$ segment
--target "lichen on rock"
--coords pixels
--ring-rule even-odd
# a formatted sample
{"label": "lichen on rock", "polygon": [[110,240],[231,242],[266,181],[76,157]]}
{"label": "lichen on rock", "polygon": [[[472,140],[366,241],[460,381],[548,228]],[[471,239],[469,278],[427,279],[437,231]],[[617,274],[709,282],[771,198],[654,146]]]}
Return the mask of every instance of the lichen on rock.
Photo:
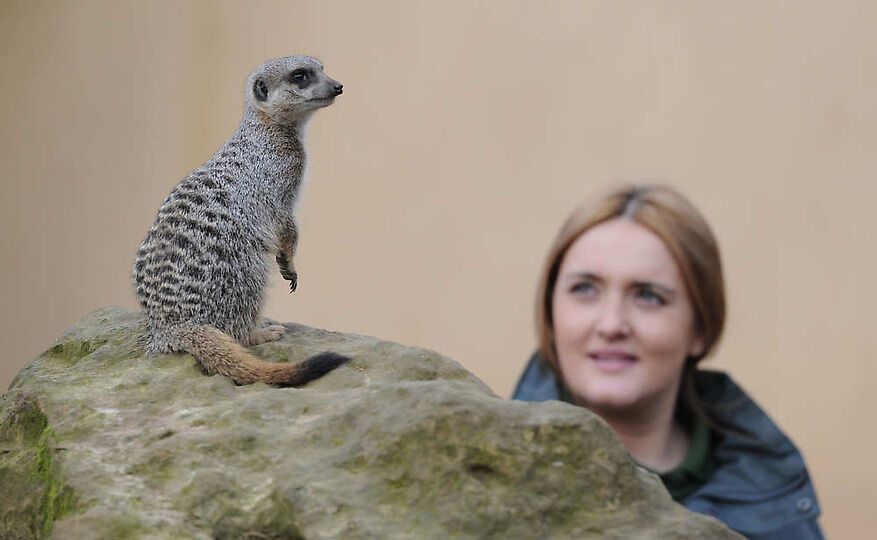
{"label": "lichen on rock", "polygon": [[285,339],[253,348],[256,354],[270,360],[295,362],[326,349],[353,357],[352,362],[301,388],[274,388],[260,383],[238,387],[225,378],[205,376],[188,354],[145,358],[139,345],[145,322],[137,312],[109,307],[88,315],[22,371],[0,401],[0,538],[86,538],[252,538],[347,539],[396,538],[737,538],[720,523],[675,505],[656,477],[635,466],[605,423],[583,409],[557,402],[533,404],[502,400],[459,364],[434,352],[362,336],[330,332],[289,323]]}

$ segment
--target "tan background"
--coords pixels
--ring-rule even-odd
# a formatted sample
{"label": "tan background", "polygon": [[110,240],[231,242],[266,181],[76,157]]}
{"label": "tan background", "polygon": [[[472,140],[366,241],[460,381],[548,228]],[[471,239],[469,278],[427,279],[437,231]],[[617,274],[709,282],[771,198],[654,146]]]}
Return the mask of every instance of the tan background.
{"label": "tan background", "polygon": [[279,280],[270,293],[267,316],[434,348],[464,363],[501,395],[508,395],[534,342],[530,309],[539,266],[553,234],[574,203],[614,179],[665,179],[689,194],[715,227],[726,259],[731,309],[727,335],[712,364],[730,370],[796,440],[806,456],[824,507],[823,525],[833,538],[859,538],[876,527],[877,437],[874,432],[877,333],[874,328],[877,220],[874,216],[877,113],[877,4],[871,1],[809,2],[510,2],[55,2],[0,2],[0,66],[2,73],[0,232],[0,335],[5,353],[0,366],[0,387],[74,321],[100,305],[135,305],[128,279],[133,254],[168,189],[215,150],[238,123],[245,76],[265,58],[305,52],[322,58],[329,74],[345,83],[345,93],[333,108],[319,113],[309,128],[310,178],[301,208],[300,291],[288,296]]}

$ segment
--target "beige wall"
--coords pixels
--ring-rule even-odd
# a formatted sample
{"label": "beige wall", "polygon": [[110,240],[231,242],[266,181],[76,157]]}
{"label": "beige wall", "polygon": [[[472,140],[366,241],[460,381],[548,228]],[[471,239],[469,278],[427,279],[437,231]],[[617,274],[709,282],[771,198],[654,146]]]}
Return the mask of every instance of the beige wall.
{"label": "beige wall", "polygon": [[672,182],[690,195],[713,223],[725,254],[731,301],[729,330],[713,364],[731,371],[799,443],[811,467],[825,510],[824,525],[833,538],[857,538],[876,527],[877,437],[871,427],[877,405],[874,324],[877,220],[874,216],[877,125],[877,4],[870,2],[699,2],[407,2],[42,2],[5,0],[0,6],[2,190],[0,194],[0,335],[6,355],[0,364],[0,388],[71,323],[99,305],[135,305],[128,280],[132,255],[168,189],[219,145],[237,124],[246,73],[265,58],[297,53],[318,55],[346,90],[334,107],[318,114],[308,131],[312,163],[301,214],[300,290],[290,297],[279,280],[269,293],[268,316],[434,348],[464,363],[502,395],[507,395],[534,343],[530,308],[540,261],[561,219],[577,200],[616,178],[657,178]]}

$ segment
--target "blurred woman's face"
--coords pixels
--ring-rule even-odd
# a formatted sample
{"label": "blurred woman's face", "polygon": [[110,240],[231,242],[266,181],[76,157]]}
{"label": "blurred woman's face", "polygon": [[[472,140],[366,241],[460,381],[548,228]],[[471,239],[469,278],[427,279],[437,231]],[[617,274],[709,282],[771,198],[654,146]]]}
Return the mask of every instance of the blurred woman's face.
{"label": "blurred woman's face", "polygon": [[702,341],[696,334],[692,306],[678,268],[671,254],[660,238],[648,229],[628,219],[617,218],[592,227],[577,238],[563,256],[554,290],[552,312],[555,344],[563,379],[576,402],[597,412],[634,413],[656,407],[674,407],[686,356],[702,353]]}

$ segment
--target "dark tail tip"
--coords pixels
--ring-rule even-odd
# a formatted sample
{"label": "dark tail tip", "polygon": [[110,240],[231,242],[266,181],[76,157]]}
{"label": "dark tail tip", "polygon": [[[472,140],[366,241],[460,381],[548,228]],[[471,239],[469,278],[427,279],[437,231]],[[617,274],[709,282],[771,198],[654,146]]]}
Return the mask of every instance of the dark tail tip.
{"label": "dark tail tip", "polygon": [[319,378],[351,360],[351,358],[331,351],[326,351],[312,356],[296,365],[300,370],[298,379],[304,382],[296,382],[295,386]]}

